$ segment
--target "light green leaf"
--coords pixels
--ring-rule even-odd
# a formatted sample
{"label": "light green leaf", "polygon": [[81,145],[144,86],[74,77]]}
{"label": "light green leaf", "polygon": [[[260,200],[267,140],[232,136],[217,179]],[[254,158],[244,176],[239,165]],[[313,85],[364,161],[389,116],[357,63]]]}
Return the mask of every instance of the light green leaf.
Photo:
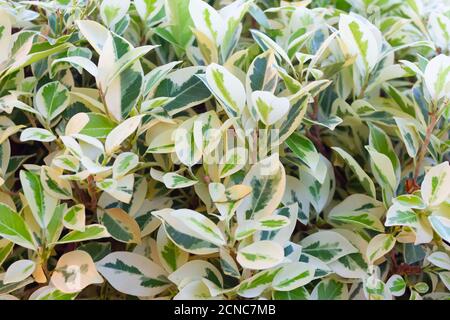
{"label": "light green leaf", "polygon": [[130,5],[130,0],[103,0],[100,7],[100,15],[104,24],[110,27],[114,26],[117,23],[123,18],[127,12]]}
{"label": "light green leaf", "polygon": [[40,174],[40,181],[44,190],[44,196],[45,192],[52,197],[56,199],[67,200],[72,198],[72,187],[69,181],[65,180],[61,178],[61,174],[55,169],[51,167],[46,166],[42,166]]}
{"label": "light green leaf", "polygon": [[371,146],[365,146],[370,155],[371,161],[370,161],[373,174],[374,174],[375,178],[385,193],[385,198],[389,200],[395,193],[397,186],[397,180],[395,172],[392,163],[388,157],[384,154],[377,151]]}
{"label": "light green leaf", "polygon": [[441,251],[437,251],[432,253],[427,257],[427,260],[431,262],[434,265],[438,267],[446,270],[450,270],[450,256],[446,253]]}
{"label": "light green leaf", "polygon": [[389,209],[386,216],[386,220],[385,225],[388,226],[393,226],[397,225],[402,226],[414,226],[419,220],[417,214],[411,209],[398,204],[393,204]]}
{"label": "light green leaf", "polygon": [[84,125],[79,133],[90,136],[96,138],[106,138],[107,136],[116,125],[112,120],[105,116],[101,114],[97,113],[86,113],[88,118],[88,122]]}
{"label": "light green leaf", "polygon": [[340,34],[348,47],[350,53],[357,56],[357,60],[358,68],[366,75],[372,70],[378,61],[381,54],[382,44],[381,32],[368,21],[360,16],[356,15],[350,15],[340,14],[339,27]]}
{"label": "light green leaf", "polygon": [[266,289],[272,284],[273,280],[276,275],[281,269],[281,267],[271,269],[262,271],[257,273],[251,277],[241,282],[237,290],[237,294],[245,298],[253,298],[258,296]]}

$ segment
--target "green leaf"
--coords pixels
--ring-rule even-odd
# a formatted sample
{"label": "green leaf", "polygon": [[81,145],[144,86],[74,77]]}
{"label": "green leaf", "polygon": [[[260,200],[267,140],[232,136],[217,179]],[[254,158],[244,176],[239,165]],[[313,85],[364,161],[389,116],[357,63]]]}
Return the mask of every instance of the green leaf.
{"label": "green leaf", "polygon": [[246,91],[251,92],[259,90],[262,91],[266,91],[274,93],[276,86],[278,82],[278,71],[276,68],[276,62],[274,52],[271,50],[269,50],[259,55],[254,59],[249,67],[246,77]]}
{"label": "green leaf", "polygon": [[396,178],[399,179],[400,175],[400,163],[398,157],[395,152],[390,139],[388,135],[381,129],[374,125],[369,123],[370,133],[369,138],[369,142],[370,146],[380,153],[386,155],[390,160],[395,173]]}
{"label": "green leaf", "polygon": [[[122,121],[127,118],[130,113],[135,106],[141,94],[144,79],[142,66],[138,60],[139,55],[151,48],[133,48],[127,40],[115,34],[110,34],[105,41],[99,58],[97,84],[102,92],[109,114],[115,121]],[[135,51],[139,54],[134,55]]]}
{"label": "green leaf", "polygon": [[[168,27],[159,27],[155,29],[155,32],[162,37],[176,45],[180,48],[185,49],[190,43],[192,39],[192,34],[191,27],[193,24],[191,17],[189,13],[189,1],[181,0],[167,0],[165,4],[166,11],[168,14]],[[165,36],[166,34],[170,35],[170,38]]]}
{"label": "green leaf", "polygon": [[273,294],[273,299],[276,300],[308,300],[310,299],[310,295],[307,289],[303,287],[300,287],[290,291],[274,291]]}
{"label": "green leaf", "polygon": [[87,123],[83,127],[79,133],[90,136],[96,138],[106,138],[107,136],[116,125],[114,122],[107,117],[101,114],[97,113],[86,113],[89,119]]}
{"label": "green leaf", "polygon": [[4,238],[9,240],[12,242],[29,249],[36,250],[37,246],[34,238],[31,231],[26,224],[22,217],[18,214],[14,212],[11,208],[4,204],[0,203],[0,235]]}
{"label": "green leaf", "polygon": [[0,266],[2,265],[4,261],[8,258],[9,254],[11,253],[14,246],[14,243],[6,239],[0,239]]}
{"label": "green leaf", "polygon": [[177,270],[182,265],[188,261],[189,257],[189,253],[182,250],[166,235],[164,228],[159,228],[157,235],[157,248],[158,256],[163,267],[169,272],[173,272]]}

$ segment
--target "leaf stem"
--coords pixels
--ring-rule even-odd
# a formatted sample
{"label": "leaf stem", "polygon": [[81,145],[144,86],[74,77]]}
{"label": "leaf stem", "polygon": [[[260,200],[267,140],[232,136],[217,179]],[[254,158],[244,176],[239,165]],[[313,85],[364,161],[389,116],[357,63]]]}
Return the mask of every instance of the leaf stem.
{"label": "leaf stem", "polygon": [[428,127],[427,126],[424,142],[421,147],[419,153],[417,161],[415,167],[413,179],[414,187],[418,188],[417,180],[419,175],[420,169],[424,160],[431,138],[432,133],[438,121],[438,117],[434,111],[429,114],[430,116],[429,120],[430,119]]}

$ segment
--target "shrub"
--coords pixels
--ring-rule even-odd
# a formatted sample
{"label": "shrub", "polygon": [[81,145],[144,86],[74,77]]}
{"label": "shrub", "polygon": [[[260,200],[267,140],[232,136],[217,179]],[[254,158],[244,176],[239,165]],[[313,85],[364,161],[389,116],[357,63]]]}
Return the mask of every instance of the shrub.
{"label": "shrub", "polygon": [[0,299],[338,299],[450,299],[450,168],[449,164],[450,32],[450,7],[443,1],[388,1],[332,0],[292,2],[273,0],[134,0],[56,0],[48,1],[0,1],[0,181]]}

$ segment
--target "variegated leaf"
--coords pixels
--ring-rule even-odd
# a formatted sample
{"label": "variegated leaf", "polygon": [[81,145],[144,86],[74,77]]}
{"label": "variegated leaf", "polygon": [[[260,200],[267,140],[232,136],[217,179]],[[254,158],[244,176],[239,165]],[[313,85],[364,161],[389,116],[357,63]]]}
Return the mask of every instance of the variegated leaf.
{"label": "variegated leaf", "polygon": [[238,117],[242,112],[245,106],[246,100],[246,95],[244,87],[240,80],[237,78],[229,71],[225,68],[216,64],[210,64],[206,69],[205,76],[201,78],[208,87],[212,93],[222,106],[227,113],[229,117]]}
{"label": "variegated leaf", "polygon": [[127,214],[123,209],[119,208],[112,208],[106,209],[101,219],[101,223],[105,226],[109,234],[115,239],[121,242],[128,243],[134,243],[141,244],[141,234],[139,226],[134,218]]}
{"label": "variegated leaf", "polygon": [[20,141],[24,142],[27,141],[31,141],[50,142],[56,140],[56,137],[49,131],[45,129],[39,128],[28,128],[24,130],[23,130],[20,136]]}
{"label": "variegated leaf", "polygon": [[342,149],[338,147],[332,147],[332,149],[338,153],[346,162],[351,169],[355,174],[363,187],[368,193],[371,197],[376,197],[375,188],[374,184],[372,180],[351,155]]}
{"label": "variegated leaf", "polygon": [[300,241],[300,245],[302,246],[302,252],[310,255],[317,258],[326,263],[332,262],[346,255],[357,252],[357,249],[345,238],[341,235],[333,231],[319,231],[308,236]]}
{"label": "variegated leaf", "polygon": [[262,270],[272,268],[281,263],[284,257],[284,252],[282,247],[278,243],[271,241],[265,240],[267,241],[259,241],[240,249],[237,254],[237,260],[242,267],[255,270]]}
{"label": "variegated leaf", "polygon": [[71,207],[64,212],[63,219],[63,223],[65,227],[69,229],[78,231],[83,232],[85,231],[85,206],[82,204],[78,204]]}
{"label": "variegated leaf", "polygon": [[282,291],[290,291],[297,288],[301,287],[307,284],[313,280],[314,276],[315,268],[310,265],[306,263],[300,262],[295,262],[286,265],[278,272],[273,281],[272,285],[275,290]]}
{"label": "variegated leaf", "polygon": [[270,214],[276,209],[280,202],[284,192],[285,184],[285,171],[278,158],[278,154],[275,154],[253,165],[249,172],[247,174],[243,182],[244,185],[248,185],[252,188],[252,192],[250,196],[245,198],[241,205],[238,208],[236,213],[239,221],[261,218]]}
{"label": "variegated leaf", "polygon": [[436,206],[447,199],[450,194],[450,166],[448,160],[432,168],[426,173],[423,181],[421,187],[421,191],[422,197],[425,203],[429,206]]}
{"label": "variegated leaf", "polygon": [[141,297],[153,296],[163,291],[169,287],[170,283],[166,276],[167,274],[160,266],[148,259],[140,255],[134,253],[117,251],[108,255],[96,263],[97,269],[116,290],[128,294]]}
{"label": "variegated leaf", "polygon": [[38,91],[36,95],[35,102],[35,107],[39,112],[47,123],[49,123],[67,108],[69,104],[69,92],[67,88],[57,81],[56,81],[45,84]]}
{"label": "variegated leaf", "polygon": [[395,244],[396,240],[392,235],[388,234],[379,234],[372,238],[369,243],[366,252],[366,256],[370,264],[372,264],[386,254],[391,251]]}
{"label": "variegated leaf", "polygon": [[39,225],[43,228],[47,227],[47,226],[50,221],[54,211],[57,205],[58,200],[46,192],[40,180],[39,175],[33,172],[29,171],[22,170],[20,173],[20,179],[25,196],[32,212],[34,217]]}
{"label": "variegated leaf", "polygon": [[167,97],[174,99],[163,107],[172,116],[182,111],[203,103],[210,98],[211,94],[210,92],[203,82],[196,76],[204,72],[204,67],[189,67],[177,70],[171,73],[164,79],[160,81],[155,90],[154,97]]}
{"label": "variegated leaf", "polygon": [[384,227],[380,220],[381,217],[384,213],[385,208],[382,203],[372,198],[362,194],[353,194],[345,199],[331,210],[328,215],[328,219],[333,223],[340,225],[351,225],[356,227],[360,227],[373,230],[380,232],[384,232]]}
{"label": "variegated leaf", "polygon": [[106,229],[103,225],[97,224],[91,224],[86,226],[84,231],[74,230],[68,233],[56,242],[56,244],[60,244],[78,242],[98,239],[105,238],[110,236]]}
{"label": "variegated leaf", "polygon": [[258,115],[258,119],[260,119],[266,126],[272,125],[279,120],[288,113],[290,105],[288,99],[284,97],[279,98],[274,95],[270,92],[264,91],[254,91],[251,95],[252,106],[257,111],[253,113]]}
{"label": "variegated leaf", "polygon": [[79,292],[87,286],[91,284],[101,284],[104,280],[97,271],[93,261],[89,254],[86,251],[76,250],[65,254],[59,259],[51,278],[51,284],[63,293],[72,293]]}

